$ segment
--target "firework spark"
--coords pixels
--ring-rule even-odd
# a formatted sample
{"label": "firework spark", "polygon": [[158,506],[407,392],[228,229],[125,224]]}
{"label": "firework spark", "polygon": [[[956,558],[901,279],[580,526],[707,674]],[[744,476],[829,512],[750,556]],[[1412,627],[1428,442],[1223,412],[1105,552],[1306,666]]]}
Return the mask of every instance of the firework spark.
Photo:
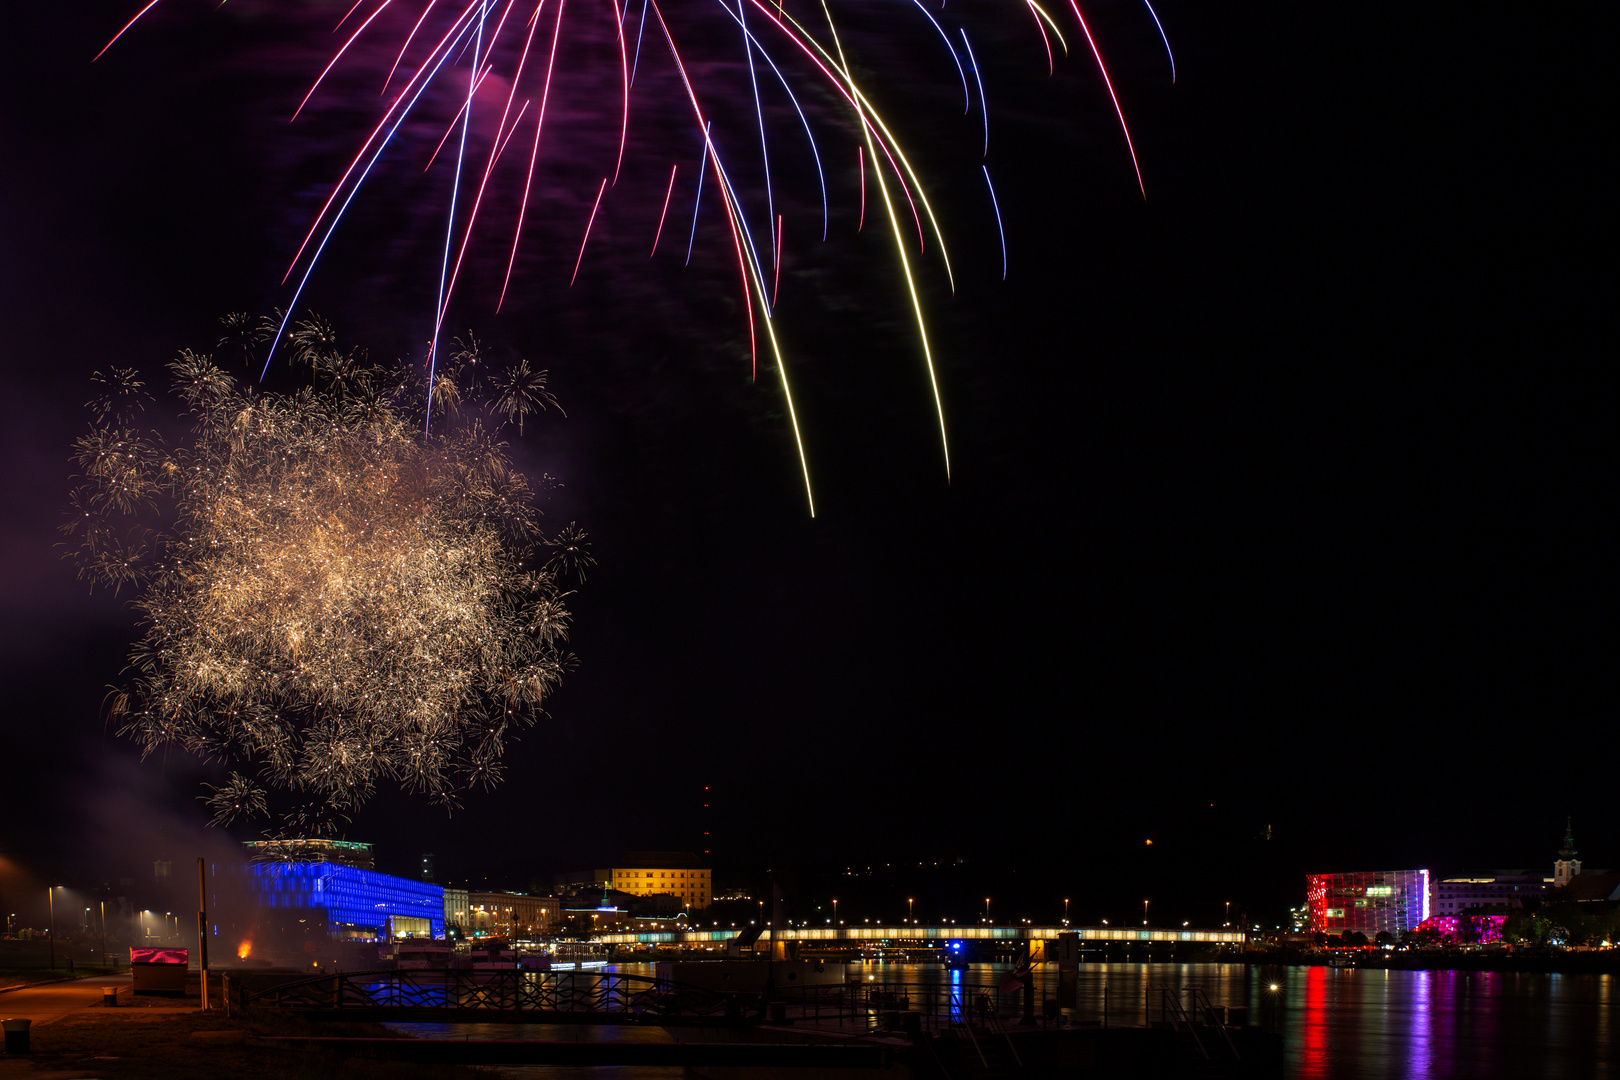
{"label": "firework spark", "polygon": [[[314,368],[315,385],[293,394],[264,393],[231,377],[208,357],[187,352],[171,365],[175,391],[192,417],[191,438],[176,447],[136,428],[136,414],[149,398],[138,376],[120,369],[98,376],[91,429],[74,446],[81,479],[65,531],[76,537],[81,577],[116,589],[133,588],[145,631],[131,658],[132,684],[115,699],[126,732],[149,753],[172,745],[239,768],[209,801],[219,821],[267,813],[266,787],[318,801],[328,812],[347,814],[364,803],[384,780],[449,803],[463,790],[497,783],[506,741],[536,719],[570,663],[565,578],[581,578],[590,560],[584,534],[572,527],[546,537],[528,480],[511,466],[496,431],[557,403],[527,362],[496,378],[490,406],[481,405],[476,339],[458,343],[427,395],[408,369],[386,370],[340,350],[327,324],[310,319],[290,334],[293,356]],[[423,398],[430,398],[442,420],[429,437],[420,426]]]}
{"label": "firework spark", "polygon": [[[620,180],[631,113],[631,90],[662,38],[664,59],[679,78],[702,149],[687,260],[691,257],[706,179],[719,200],[731,238],[756,374],[761,333],[781,382],[812,515],[814,508],[809,466],[792,401],[787,368],[773,324],[779,280],[782,219],[765,98],[766,71],[776,79],[804,129],[820,187],[825,241],[829,222],[827,186],[817,134],[784,65],[792,55],[799,71],[849,110],[834,132],[857,143],[860,197],[857,229],[864,224],[868,169],[884,207],[936,413],[947,478],[949,454],[945,406],[918,284],[923,265],[912,265],[904,224],[894,205],[898,193],[914,220],[922,252],[926,217],[951,291],[956,281],[930,200],[894,132],[862,88],[830,7],[821,0],[799,0],[814,16],[804,21],[778,0],[676,0],[567,5],[566,0],[359,0],[345,9],[339,27],[356,20],[292,112],[295,118],[324,93],[335,70],[373,52],[385,68],[381,116],[330,191],[286,271],[298,280],[286,310],[290,319],[329,241],[368,178],[434,86],[460,106],[427,161],[430,169],[442,155],[452,169],[428,367],[433,368],[467,253],[489,214],[485,199],[506,147],[521,128],[532,129],[529,153],[509,160],[521,173],[521,196],[511,208],[511,232],[496,310],[506,301],[533,198],[555,78],[577,75],[560,44],[581,20],[614,19],[612,50],[616,101],[600,101],[603,124],[618,127],[617,151],[596,193],[570,280],[578,276],[592,226]],[[749,98],[737,112],[748,114],[747,138],[717,131],[711,100],[735,107],[736,85],[699,85],[698,72],[716,71],[708,56],[699,66],[684,52],[670,18],[679,13],[691,38],[714,39],[701,31],[703,20],[722,20],[728,39],[741,45]],[[912,0],[900,32],[932,35],[943,44],[962,87],[965,113],[980,108],[981,155],[988,155],[990,126],[984,73],[963,26],[953,35],[942,22],[956,17]],[[1145,183],[1118,91],[1078,0],[1068,5],[1100,74],[1143,195]],[[474,132],[480,87],[506,87],[484,160]],[[1055,18],[1036,0],[1025,0],[1051,69],[1055,69],[1054,36],[1066,56],[1068,44]],[[720,146],[732,143],[757,148],[759,190],[740,191],[735,168]],[[98,59],[158,4],[149,0],[112,37]],[[1157,12],[1144,0],[1144,8],[1164,42],[1174,82],[1174,58]],[[673,168],[655,233],[654,256],[674,188]],[[269,353],[274,355],[289,325],[285,318],[274,332]],[[754,236],[769,237],[762,258]],[[627,23],[637,18],[633,47]]]}

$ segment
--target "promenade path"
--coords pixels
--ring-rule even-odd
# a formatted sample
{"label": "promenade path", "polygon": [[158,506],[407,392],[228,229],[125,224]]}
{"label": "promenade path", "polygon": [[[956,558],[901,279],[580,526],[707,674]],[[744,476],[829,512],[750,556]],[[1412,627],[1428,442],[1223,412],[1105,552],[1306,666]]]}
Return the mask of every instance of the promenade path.
{"label": "promenade path", "polygon": [[117,987],[118,1008],[147,1015],[162,1013],[188,1013],[197,1011],[196,999],[145,998],[135,999],[132,995],[132,975],[126,973],[28,986],[0,993],[0,1019],[25,1018],[32,1020],[34,1030],[84,1010],[104,1010],[103,987]]}
{"label": "promenade path", "polygon": [[[132,975],[126,973],[29,986],[0,993],[0,1019],[25,1018],[33,1021],[35,1050],[39,1051],[40,1029],[67,1018],[81,1015],[147,1019],[156,1019],[162,1014],[192,1013],[197,1011],[195,1000],[156,998],[135,999],[132,994]],[[105,1075],[104,1061],[95,1060],[69,1065],[58,1060],[56,1055],[44,1055],[50,1062],[32,1055],[25,1057],[0,1053],[0,1080],[87,1080]],[[103,1004],[103,987],[118,987],[118,1008],[112,1011]]]}

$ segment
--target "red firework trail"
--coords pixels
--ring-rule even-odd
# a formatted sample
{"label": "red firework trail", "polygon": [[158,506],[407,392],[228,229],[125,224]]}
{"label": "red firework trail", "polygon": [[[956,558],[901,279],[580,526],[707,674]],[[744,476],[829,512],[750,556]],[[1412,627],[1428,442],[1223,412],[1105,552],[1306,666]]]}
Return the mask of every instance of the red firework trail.
{"label": "red firework trail", "polygon": [[667,189],[657,228],[653,245],[649,257],[655,256],[670,202],[678,169],[678,164],[673,164]]}
{"label": "red firework trail", "polygon": [[576,280],[590,234],[591,228],[594,223],[602,198],[609,180],[604,177],[588,220],[573,274],[570,279],[570,288]]}

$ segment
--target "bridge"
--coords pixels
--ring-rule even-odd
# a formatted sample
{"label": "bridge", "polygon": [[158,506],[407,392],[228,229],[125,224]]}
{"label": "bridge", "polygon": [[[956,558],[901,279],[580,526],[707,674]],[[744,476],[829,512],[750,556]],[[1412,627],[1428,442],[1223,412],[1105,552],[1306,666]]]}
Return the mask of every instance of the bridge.
{"label": "bridge", "polygon": [[[1055,941],[1062,933],[1075,933],[1082,943],[1202,943],[1214,945],[1242,945],[1247,939],[1243,930],[1165,929],[1102,926],[1024,925],[945,925],[941,926],[903,925],[876,926],[858,925],[784,928],[775,940],[809,943],[812,947],[846,945],[851,947],[888,942],[994,942]],[[609,945],[663,944],[718,945],[734,939],[744,928],[733,927],[722,929],[678,931],[603,933],[598,940]],[[774,932],[766,928],[758,941],[771,942]]]}

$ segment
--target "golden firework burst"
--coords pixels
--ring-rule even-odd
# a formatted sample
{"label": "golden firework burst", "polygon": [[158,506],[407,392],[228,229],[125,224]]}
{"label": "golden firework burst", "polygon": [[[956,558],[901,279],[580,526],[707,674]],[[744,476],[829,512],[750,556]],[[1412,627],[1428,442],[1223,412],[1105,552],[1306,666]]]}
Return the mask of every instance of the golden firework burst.
{"label": "golden firework burst", "polygon": [[314,383],[292,393],[266,393],[229,375],[209,357],[186,351],[169,366],[192,421],[190,437],[174,447],[135,422],[149,396],[133,370],[99,374],[91,428],[74,446],[81,473],[64,530],[79,539],[72,553],[91,584],[134,589],[144,632],[131,657],[132,683],[116,700],[124,730],[148,752],[171,745],[257,773],[234,772],[209,800],[219,822],[267,813],[266,787],[314,799],[342,815],[363,804],[383,780],[446,802],[468,787],[498,782],[505,743],[515,729],[533,723],[569,665],[566,577],[582,578],[590,559],[584,533],[571,525],[548,537],[542,530],[531,484],[511,465],[499,428],[556,404],[527,365],[502,378],[493,408],[484,407],[476,342],[458,351],[435,394],[456,402],[456,417],[428,433],[412,403],[423,399],[411,368],[371,365],[361,354],[340,352],[330,326],[311,319],[293,336],[297,356],[314,370]]}

